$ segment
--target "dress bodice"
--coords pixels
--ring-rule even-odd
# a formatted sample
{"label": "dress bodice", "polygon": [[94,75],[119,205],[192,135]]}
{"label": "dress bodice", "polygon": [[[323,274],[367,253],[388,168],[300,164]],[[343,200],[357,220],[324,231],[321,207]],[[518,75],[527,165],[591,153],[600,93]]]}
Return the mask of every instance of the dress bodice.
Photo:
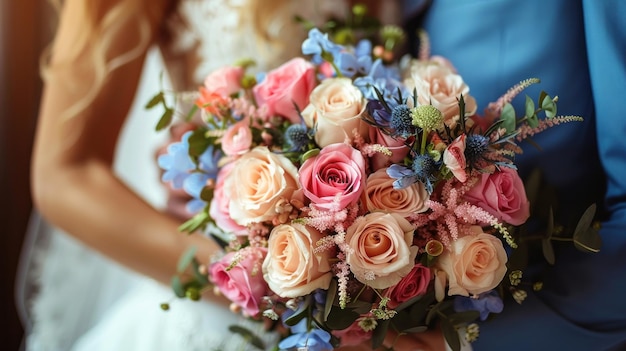
{"label": "dress bodice", "polygon": [[180,0],[176,10],[167,21],[166,28],[168,41],[161,46],[166,65],[175,89],[193,89],[200,84],[208,73],[220,67],[233,64],[242,59],[253,59],[257,63],[253,70],[262,71],[273,68],[293,57],[301,55],[300,44],[307,34],[303,26],[294,20],[295,14],[319,24],[331,15],[342,16],[348,9],[347,1],[327,0],[318,1],[300,0],[263,1],[257,0]]}

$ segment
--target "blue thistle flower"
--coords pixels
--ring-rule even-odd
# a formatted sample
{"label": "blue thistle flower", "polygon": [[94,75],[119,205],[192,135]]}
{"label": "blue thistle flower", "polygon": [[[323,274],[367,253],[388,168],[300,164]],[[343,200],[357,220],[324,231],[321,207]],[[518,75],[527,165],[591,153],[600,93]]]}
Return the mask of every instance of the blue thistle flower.
{"label": "blue thistle flower", "polygon": [[308,129],[305,125],[299,124],[291,124],[286,130],[284,134],[287,144],[291,146],[289,151],[303,150],[308,144],[311,138],[310,137]]}
{"label": "blue thistle flower", "polygon": [[416,133],[415,127],[412,123],[412,117],[411,110],[407,105],[401,104],[394,107],[391,114],[390,127],[394,130],[396,135],[406,138]]}
{"label": "blue thistle flower", "polygon": [[464,154],[470,165],[476,164],[485,153],[488,150],[490,142],[488,137],[478,134],[471,134],[467,136],[466,141],[465,150]]}

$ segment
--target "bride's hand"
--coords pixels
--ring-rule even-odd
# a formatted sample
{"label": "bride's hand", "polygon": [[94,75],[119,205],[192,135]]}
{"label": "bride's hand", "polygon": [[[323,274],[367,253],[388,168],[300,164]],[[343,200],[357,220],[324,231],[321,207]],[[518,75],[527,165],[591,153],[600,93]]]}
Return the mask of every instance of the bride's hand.
{"label": "bride's hand", "polygon": [[[394,331],[389,331],[387,334],[381,347],[376,350],[382,351],[388,350],[399,351],[446,351],[446,346],[444,338],[439,328],[420,333],[406,334],[399,334]],[[344,351],[367,351],[371,350],[371,340],[368,340],[356,346],[346,346],[338,348],[337,350]]]}

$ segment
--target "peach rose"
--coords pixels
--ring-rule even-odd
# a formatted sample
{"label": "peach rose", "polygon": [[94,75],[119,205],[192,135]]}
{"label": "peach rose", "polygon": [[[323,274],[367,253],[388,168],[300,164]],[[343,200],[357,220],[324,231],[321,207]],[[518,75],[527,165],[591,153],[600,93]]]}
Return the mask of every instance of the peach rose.
{"label": "peach rose", "polygon": [[464,296],[477,295],[495,288],[502,280],[506,273],[507,256],[501,240],[493,235],[484,233],[480,227],[474,225],[471,229],[472,233],[453,241],[449,250],[445,250],[437,259],[435,268],[446,273],[449,285],[448,295],[460,295]]}
{"label": "peach rose", "polygon": [[378,212],[374,212],[358,218],[347,230],[345,241],[353,251],[347,253],[347,262],[357,280],[375,289],[384,289],[396,284],[412,270],[415,264],[415,259],[418,250],[418,246],[412,246],[414,228],[407,220],[398,214]]}
{"label": "peach rose", "polygon": [[249,121],[247,118],[229,127],[221,139],[221,143],[222,149],[227,156],[238,156],[248,151],[252,144],[252,132],[249,125]]}
{"label": "peach rose", "polygon": [[523,182],[515,169],[501,166],[500,170],[491,174],[485,173],[481,174],[479,182],[470,189],[464,196],[466,200],[472,204],[482,208],[500,220],[513,225],[521,225],[529,218],[530,212],[530,204],[527,198]]}
{"label": "peach rose", "polygon": [[316,85],[315,68],[311,63],[301,58],[294,58],[274,70],[270,71],[262,82],[256,85],[253,89],[254,96],[260,108],[266,107],[268,116],[280,115],[284,117],[293,123],[300,123],[301,119],[298,110],[302,110],[309,102],[309,95]]}
{"label": "peach rose", "polygon": [[360,90],[352,84],[351,80],[347,78],[330,78],[325,80],[312,91],[310,98],[310,104],[301,112],[307,126],[311,128],[316,128],[315,140],[320,147],[324,147],[331,144],[338,143],[342,143],[348,140],[352,140],[355,130],[360,133],[362,137],[367,137],[368,125],[360,118],[366,107],[366,102]]}
{"label": "peach rose", "polygon": [[444,122],[448,127],[453,128],[459,120],[459,116],[458,99],[462,94],[465,102],[465,116],[471,116],[476,112],[477,106],[475,99],[469,93],[470,89],[463,80],[461,76],[455,73],[449,66],[432,61],[427,63],[416,62],[411,66],[410,77],[405,82],[407,87],[411,92],[415,88],[417,92],[419,105],[427,105],[431,104],[443,113],[444,118]]}
{"label": "peach rose", "polygon": [[416,182],[405,188],[401,189],[395,189],[393,185],[395,179],[391,178],[387,173],[387,169],[383,168],[369,175],[366,182],[365,190],[362,196],[363,203],[369,212],[379,211],[391,213],[395,213],[403,217],[407,217],[413,214],[425,212],[428,208],[426,203],[430,196],[421,182]]}
{"label": "peach rose", "polygon": [[464,152],[465,152],[465,145],[466,136],[467,135],[463,134],[458,137],[444,150],[443,157],[443,161],[446,166],[459,181],[463,182],[467,181],[468,175],[466,170],[467,164]]}
{"label": "peach rose", "polygon": [[224,185],[226,194],[230,198],[229,211],[230,217],[237,223],[244,226],[254,223],[271,221],[281,213],[278,207],[291,201],[300,189],[297,168],[284,156],[272,153],[267,147],[259,146],[244,154],[234,162],[234,166]]}
{"label": "peach rose", "polygon": [[332,276],[330,264],[330,253],[326,250],[319,253],[313,253],[316,244],[324,235],[312,228],[295,223],[290,225],[278,225],[271,231],[268,242],[268,254],[264,261],[262,266],[264,278],[273,292],[284,298],[294,298],[306,295],[317,289],[328,289]]}

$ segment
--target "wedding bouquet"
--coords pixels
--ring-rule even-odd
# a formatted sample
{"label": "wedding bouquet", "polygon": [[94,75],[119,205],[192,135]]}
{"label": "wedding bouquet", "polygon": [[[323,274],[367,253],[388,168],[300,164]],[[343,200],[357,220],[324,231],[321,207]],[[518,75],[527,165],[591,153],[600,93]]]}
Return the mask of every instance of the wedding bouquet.
{"label": "wedding bouquet", "polygon": [[[581,118],[556,115],[556,98],[542,92],[536,101],[526,96],[525,111],[519,116],[509,102],[537,79],[522,80],[479,114],[478,105],[463,79],[447,59],[430,55],[425,34],[419,57],[394,60],[392,49],[405,35],[397,27],[382,27],[382,46],[363,39],[354,44],[340,44],[315,27],[301,46],[305,58],[295,58],[256,78],[247,73],[247,63],[225,67],[210,74],[197,92],[191,116],[199,111],[203,123],[171,146],[158,162],[165,171],[163,178],[194,197],[187,207],[197,214],[180,228],[190,233],[200,230],[215,235],[224,242],[224,254],[207,262],[197,261],[192,250],[180,260],[179,274],[171,282],[177,296],[198,299],[202,289],[213,288],[231,301],[235,310],[253,318],[278,320],[289,330],[278,346],[282,349],[326,350],[370,341],[372,349],[381,346],[388,329],[403,333],[421,332],[439,324],[452,350],[459,350],[462,341],[457,328],[467,326],[466,340],[471,341],[479,335],[475,322],[503,310],[502,295],[510,292],[520,304],[526,294],[520,283],[523,273],[508,260],[518,243],[517,231],[530,216],[530,196],[516,169],[514,156],[522,150],[518,143],[547,128]],[[592,251],[590,228],[593,207],[580,221],[576,243]],[[169,126],[174,108],[167,107],[158,129]],[[164,93],[159,93],[147,106],[165,105]],[[550,258],[549,235],[544,238],[544,253]],[[248,334],[255,346],[260,341]]]}

